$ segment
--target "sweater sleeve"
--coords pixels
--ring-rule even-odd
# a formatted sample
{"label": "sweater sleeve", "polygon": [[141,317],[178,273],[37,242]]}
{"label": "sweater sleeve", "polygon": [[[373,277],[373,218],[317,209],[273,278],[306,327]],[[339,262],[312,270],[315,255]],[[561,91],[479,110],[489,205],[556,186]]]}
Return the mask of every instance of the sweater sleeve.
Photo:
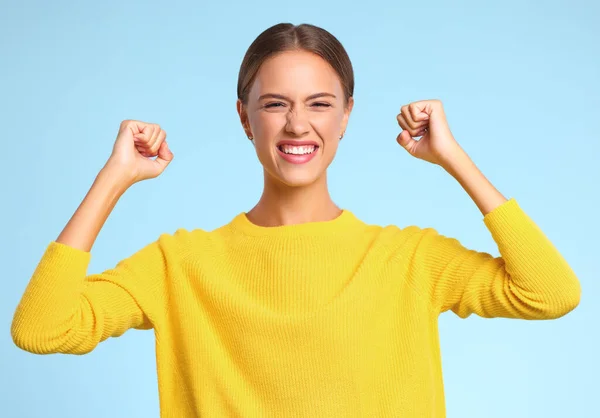
{"label": "sweater sleeve", "polygon": [[164,302],[161,289],[168,272],[163,243],[168,234],[164,234],[165,238],[151,243],[129,257],[120,261],[115,267],[98,274],[87,275],[87,270],[91,257],[90,253],[53,241],[48,245],[29,282],[14,314],[11,329],[12,339],[18,347],[36,354],[62,353],[71,354],[82,354],[90,352],[101,342],[110,337],[120,336],[130,328],[150,329]]}
{"label": "sweater sleeve", "polygon": [[417,264],[423,266],[427,278],[428,292],[438,313],[451,310],[460,317],[465,318],[473,314],[486,318],[497,317],[528,319],[553,319],[566,315],[580,303],[581,287],[577,277],[563,257],[535,223],[531,220],[514,199],[509,199],[484,217],[484,222],[498,247],[499,257],[463,247],[458,240],[443,236],[428,228],[422,237],[415,255]]}

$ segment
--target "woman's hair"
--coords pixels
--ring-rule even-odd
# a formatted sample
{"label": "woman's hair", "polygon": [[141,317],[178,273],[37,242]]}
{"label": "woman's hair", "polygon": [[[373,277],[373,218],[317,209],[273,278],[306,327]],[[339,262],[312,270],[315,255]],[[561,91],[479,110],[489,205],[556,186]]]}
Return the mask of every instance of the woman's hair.
{"label": "woman's hair", "polygon": [[248,95],[257,73],[264,61],[273,56],[284,51],[303,50],[317,54],[330,64],[339,76],[344,93],[345,103],[348,103],[348,99],[353,96],[354,88],[354,75],[352,65],[347,52],[337,38],[327,31],[319,27],[308,24],[294,25],[290,23],[279,23],[265,30],[255,39],[246,52],[239,71],[237,90],[237,94],[242,103],[247,104]]}

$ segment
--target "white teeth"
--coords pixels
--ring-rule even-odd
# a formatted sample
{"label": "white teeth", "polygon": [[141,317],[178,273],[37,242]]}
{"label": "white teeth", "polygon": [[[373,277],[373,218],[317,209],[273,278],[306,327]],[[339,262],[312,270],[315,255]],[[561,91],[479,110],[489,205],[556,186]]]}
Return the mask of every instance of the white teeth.
{"label": "white teeth", "polygon": [[316,147],[314,145],[302,146],[282,145],[279,147],[284,153],[288,154],[301,155],[305,154],[309,154],[315,151]]}

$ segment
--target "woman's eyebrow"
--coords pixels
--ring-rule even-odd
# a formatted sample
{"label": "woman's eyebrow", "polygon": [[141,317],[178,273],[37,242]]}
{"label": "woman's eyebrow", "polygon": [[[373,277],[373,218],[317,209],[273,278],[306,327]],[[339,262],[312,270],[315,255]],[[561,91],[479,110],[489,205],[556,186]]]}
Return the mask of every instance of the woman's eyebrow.
{"label": "woman's eyebrow", "polygon": [[307,96],[307,100],[310,100],[321,97],[331,97],[335,99],[336,97],[334,94],[326,92],[321,92],[309,96],[308,98]]}
{"label": "woman's eyebrow", "polygon": [[[267,93],[260,96],[258,100],[262,100],[267,98],[282,99],[280,100],[292,101],[290,98],[284,95],[273,93]],[[331,97],[335,99],[336,97],[334,94],[326,92],[321,92],[310,95],[306,99],[306,100],[310,100],[321,97]]]}

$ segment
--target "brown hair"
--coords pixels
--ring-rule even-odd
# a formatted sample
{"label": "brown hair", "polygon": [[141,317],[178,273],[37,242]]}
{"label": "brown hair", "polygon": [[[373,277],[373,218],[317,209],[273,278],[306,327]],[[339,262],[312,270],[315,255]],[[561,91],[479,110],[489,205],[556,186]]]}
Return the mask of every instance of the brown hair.
{"label": "brown hair", "polygon": [[329,63],[339,76],[344,93],[345,103],[348,103],[348,99],[354,95],[354,77],[352,65],[347,52],[337,38],[327,31],[319,27],[309,24],[294,25],[290,23],[279,23],[265,30],[255,39],[246,52],[239,71],[237,90],[238,98],[246,105],[249,92],[258,71],[264,61],[275,54],[292,50],[304,50],[317,54]]}

